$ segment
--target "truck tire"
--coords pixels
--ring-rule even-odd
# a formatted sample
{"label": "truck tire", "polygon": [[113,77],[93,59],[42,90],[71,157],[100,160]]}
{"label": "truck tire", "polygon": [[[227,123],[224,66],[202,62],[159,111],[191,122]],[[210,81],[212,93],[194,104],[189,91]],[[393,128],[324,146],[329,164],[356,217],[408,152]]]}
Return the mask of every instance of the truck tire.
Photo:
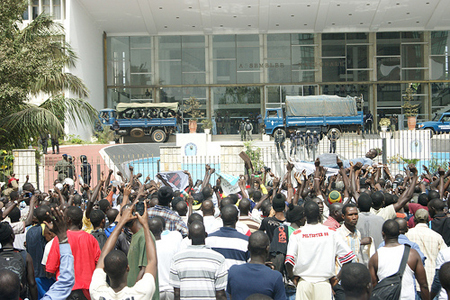
{"label": "truck tire", "polygon": [[132,128],[130,132],[130,136],[136,138],[142,138],[145,134],[143,130],[144,129],[138,128]]}
{"label": "truck tire", "polygon": [[151,135],[152,139],[156,142],[158,143],[162,143],[166,141],[167,134],[162,130],[160,129],[156,129],[158,130],[153,131]]}

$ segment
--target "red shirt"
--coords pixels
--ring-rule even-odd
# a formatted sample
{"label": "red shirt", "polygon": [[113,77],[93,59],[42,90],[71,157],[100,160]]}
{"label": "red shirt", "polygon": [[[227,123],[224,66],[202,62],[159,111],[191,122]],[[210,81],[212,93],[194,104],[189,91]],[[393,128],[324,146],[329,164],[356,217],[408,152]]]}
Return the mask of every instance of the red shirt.
{"label": "red shirt", "polygon": [[322,224],[329,227],[335,230],[341,227],[341,226],[334,218],[330,217],[328,217],[326,221]]}
{"label": "red shirt", "polygon": [[[408,206],[408,208],[411,214],[413,214],[413,216],[407,221],[408,228],[414,228],[416,224],[415,225],[414,216],[415,214],[418,209],[424,209],[428,211],[428,207],[426,206],[424,206],[418,203],[409,203]],[[428,219],[431,221],[431,218]]]}
{"label": "red shirt", "polygon": [[[68,230],[67,233],[68,239],[74,259],[75,283],[72,290],[86,289],[88,290],[90,285],[92,276],[101,253],[97,240],[90,234],[84,231],[72,231]],[[46,266],[46,271],[50,273],[56,273],[57,279],[59,275],[60,255],[59,248],[59,242],[56,236],[50,250]]]}

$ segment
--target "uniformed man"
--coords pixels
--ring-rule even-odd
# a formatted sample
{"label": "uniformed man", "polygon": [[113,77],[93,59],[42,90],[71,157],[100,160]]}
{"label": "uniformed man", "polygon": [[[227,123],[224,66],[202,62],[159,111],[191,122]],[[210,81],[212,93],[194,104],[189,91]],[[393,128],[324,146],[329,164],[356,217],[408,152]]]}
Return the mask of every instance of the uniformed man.
{"label": "uniformed man", "polygon": [[339,134],[335,128],[333,128],[328,134],[327,136],[330,142],[330,153],[336,153],[336,147],[337,141],[340,137]]}
{"label": "uniformed man", "polygon": [[286,156],[284,148],[285,147],[284,143],[286,138],[284,133],[279,127],[275,133],[274,137],[275,139],[275,143],[277,150],[278,157],[281,159],[280,149],[283,153],[283,158],[286,159]]}
{"label": "uniformed man", "polygon": [[241,141],[245,141],[246,139],[245,127],[245,123],[244,119],[242,119],[239,125],[239,130],[241,138]]}
{"label": "uniformed man", "polygon": [[253,126],[250,120],[251,119],[247,119],[245,125],[246,139],[247,141],[252,140],[252,134]]}

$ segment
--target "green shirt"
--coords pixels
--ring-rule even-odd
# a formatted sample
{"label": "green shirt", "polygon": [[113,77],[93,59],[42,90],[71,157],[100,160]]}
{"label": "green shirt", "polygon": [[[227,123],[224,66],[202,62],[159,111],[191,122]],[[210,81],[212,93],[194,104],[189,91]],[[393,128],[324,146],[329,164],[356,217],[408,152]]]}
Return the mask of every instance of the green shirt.
{"label": "green shirt", "polygon": [[[145,241],[144,228],[141,228],[137,233],[133,234],[129,249],[127,258],[128,258],[129,271],[127,279],[127,285],[130,287],[134,286],[141,267],[147,266],[146,244]],[[158,276],[156,276],[155,281],[155,292],[151,300],[160,300],[159,289],[159,283]],[[155,241],[154,235],[150,232],[153,241]]]}

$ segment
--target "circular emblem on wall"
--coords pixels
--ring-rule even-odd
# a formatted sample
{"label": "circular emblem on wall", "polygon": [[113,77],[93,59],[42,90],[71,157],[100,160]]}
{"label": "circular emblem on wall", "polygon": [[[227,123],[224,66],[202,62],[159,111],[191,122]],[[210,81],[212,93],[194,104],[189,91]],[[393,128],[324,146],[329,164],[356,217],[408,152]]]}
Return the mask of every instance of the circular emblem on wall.
{"label": "circular emblem on wall", "polygon": [[193,143],[189,143],[185,145],[185,155],[188,156],[195,156],[197,153],[197,146]]}
{"label": "circular emblem on wall", "polygon": [[411,147],[411,152],[422,152],[422,142],[419,140],[413,140],[412,142],[411,140],[410,149]]}

